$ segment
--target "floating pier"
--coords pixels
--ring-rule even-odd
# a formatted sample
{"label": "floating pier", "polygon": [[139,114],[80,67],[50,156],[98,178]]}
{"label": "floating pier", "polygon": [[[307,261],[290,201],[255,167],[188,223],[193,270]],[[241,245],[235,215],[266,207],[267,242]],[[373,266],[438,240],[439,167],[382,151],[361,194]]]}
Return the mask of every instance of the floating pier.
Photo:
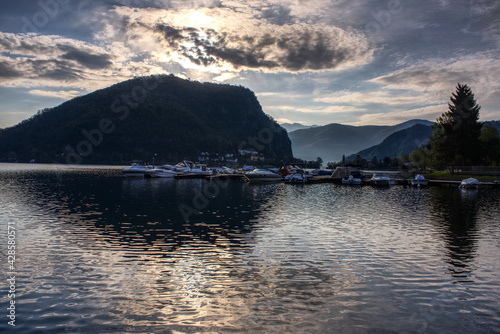
{"label": "floating pier", "polygon": [[[194,173],[183,173],[175,176],[176,179],[198,179],[215,180],[220,179],[241,180],[245,180],[244,174],[218,174],[202,175]],[[318,176],[315,176],[306,183],[308,184],[325,183],[342,184],[342,178],[331,177],[330,175],[322,175]],[[461,182],[460,180],[439,180],[429,179],[428,186],[459,186]],[[490,187],[500,187],[500,181],[482,181],[479,185]],[[409,182],[411,179],[399,178],[395,178],[396,185],[407,186],[411,186]],[[369,175],[363,180],[362,185],[371,185],[370,179],[371,175]]]}

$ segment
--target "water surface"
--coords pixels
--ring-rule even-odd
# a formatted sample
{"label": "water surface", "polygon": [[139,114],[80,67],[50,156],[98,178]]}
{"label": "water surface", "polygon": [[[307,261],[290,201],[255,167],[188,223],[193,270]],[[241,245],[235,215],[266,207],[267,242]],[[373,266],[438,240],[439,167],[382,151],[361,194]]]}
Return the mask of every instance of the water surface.
{"label": "water surface", "polygon": [[[14,222],[17,230],[16,271],[16,331],[20,333],[100,332],[113,333],[196,333],[203,332],[242,333],[500,333],[500,242],[500,190],[487,188],[465,192],[453,187],[410,188],[397,186],[392,188],[346,187],[329,184],[302,185],[274,184],[253,185],[238,181],[219,183],[204,180],[126,179],[117,167],[1,164],[0,171],[1,272],[7,272],[7,224]],[[12,330],[4,311],[0,330]],[[0,309],[6,310],[8,300],[6,292],[0,296]],[[4,279],[1,291],[9,289]]]}

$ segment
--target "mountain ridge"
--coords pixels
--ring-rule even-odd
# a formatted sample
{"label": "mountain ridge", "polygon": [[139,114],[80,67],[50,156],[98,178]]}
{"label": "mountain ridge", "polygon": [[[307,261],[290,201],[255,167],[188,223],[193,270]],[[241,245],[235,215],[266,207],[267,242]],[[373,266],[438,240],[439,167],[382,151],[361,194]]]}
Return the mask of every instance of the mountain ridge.
{"label": "mountain ridge", "polygon": [[192,81],[179,78],[172,75],[161,75],[130,79],[65,102],[53,108],[43,110],[32,117],[0,132],[0,160],[9,160],[47,162],[86,163],[118,163],[136,160],[149,160],[155,155],[159,161],[174,161],[188,158],[195,160],[201,152],[238,155],[241,150],[258,153],[268,160],[290,159],[292,155],[291,144],[286,131],[269,116],[264,113],[254,93],[245,87]]}
{"label": "mountain ridge", "polygon": [[376,157],[379,160],[386,157],[390,158],[395,157],[399,158],[403,155],[412,153],[416,149],[428,143],[433,131],[431,127],[423,124],[414,124],[412,127],[400,130],[393,133],[383,140],[380,144],[372,146],[347,157],[346,156],[346,161],[352,161],[358,156],[369,161]]}
{"label": "mountain ridge", "polygon": [[336,162],[341,161],[343,155],[347,156],[358,152],[374,145],[379,144],[386,138],[393,133],[410,127],[416,124],[433,125],[431,121],[415,119],[392,126],[374,125],[359,126],[345,125],[337,123],[333,123],[313,128],[296,130],[288,134],[292,142],[293,155],[297,158],[308,160],[314,160],[319,156],[326,162]]}

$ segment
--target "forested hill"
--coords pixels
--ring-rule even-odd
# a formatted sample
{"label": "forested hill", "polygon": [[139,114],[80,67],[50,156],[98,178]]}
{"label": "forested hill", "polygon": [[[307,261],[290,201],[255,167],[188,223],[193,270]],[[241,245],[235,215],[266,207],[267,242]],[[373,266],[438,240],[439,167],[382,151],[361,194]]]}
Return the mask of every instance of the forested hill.
{"label": "forested hill", "polygon": [[22,162],[34,159],[39,162],[104,163],[127,163],[133,160],[150,160],[156,154],[157,161],[176,161],[182,159],[195,159],[203,152],[237,155],[240,150],[257,151],[267,159],[285,160],[292,157],[291,143],[285,130],[264,113],[253,92],[244,87],[209,83],[203,83],[181,79],[172,75],[163,75],[132,79],[66,102],[54,108],[45,110],[13,127],[0,131],[0,161],[15,160]]}
{"label": "forested hill", "polygon": [[409,128],[398,131],[390,135],[379,144],[361,151],[346,158],[347,161],[353,161],[358,156],[367,160],[371,160],[374,158],[381,159],[385,157],[400,157],[406,154],[411,154],[416,149],[428,143],[433,132],[432,127],[422,124],[416,124]]}

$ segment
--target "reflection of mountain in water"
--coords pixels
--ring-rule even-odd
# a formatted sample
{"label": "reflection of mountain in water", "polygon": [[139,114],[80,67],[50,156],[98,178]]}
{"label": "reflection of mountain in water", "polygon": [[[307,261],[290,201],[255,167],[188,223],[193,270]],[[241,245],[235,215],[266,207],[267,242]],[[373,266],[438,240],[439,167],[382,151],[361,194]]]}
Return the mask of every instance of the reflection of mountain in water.
{"label": "reflection of mountain in water", "polygon": [[[81,224],[104,237],[106,242],[128,247],[144,247],[145,250],[153,248],[165,255],[184,245],[202,242],[227,247],[241,243],[241,234],[251,231],[253,224],[257,221],[255,212],[259,211],[258,207],[273,195],[273,186],[257,188],[253,191],[242,191],[246,184],[236,181],[216,183],[212,181],[195,179],[178,180],[170,179],[127,179],[119,175],[105,176],[82,174],[77,176],[73,175],[59,184],[59,209],[65,212],[61,219],[73,225]],[[187,222],[179,208],[180,204],[190,208]]]}
{"label": "reflection of mountain in water", "polygon": [[454,277],[461,278],[460,283],[467,279],[468,275],[471,271],[470,262],[474,259],[476,251],[478,239],[478,228],[477,224],[479,201],[479,195],[477,191],[462,191],[446,188],[434,188],[431,194],[432,198],[431,214],[437,219],[433,220],[435,224],[442,223],[438,227],[444,237],[448,250],[449,262],[453,267],[450,268]]}

